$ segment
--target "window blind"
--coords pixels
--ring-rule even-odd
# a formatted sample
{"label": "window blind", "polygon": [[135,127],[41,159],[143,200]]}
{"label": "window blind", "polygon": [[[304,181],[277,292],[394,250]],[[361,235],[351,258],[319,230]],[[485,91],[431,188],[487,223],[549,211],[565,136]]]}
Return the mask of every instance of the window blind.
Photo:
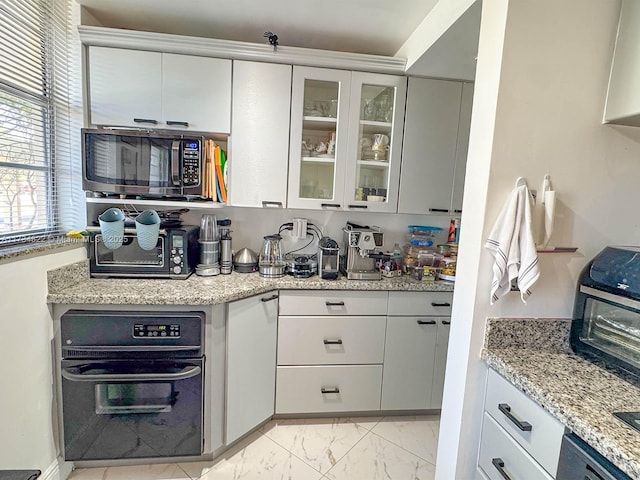
{"label": "window blind", "polygon": [[78,225],[83,205],[80,186],[79,141],[73,137],[79,135],[78,110],[79,68],[74,59],[79,57],[79,43],[74,36],[72,7],[70,0],[3,0],[0,4],[0,246],[51,239]]}

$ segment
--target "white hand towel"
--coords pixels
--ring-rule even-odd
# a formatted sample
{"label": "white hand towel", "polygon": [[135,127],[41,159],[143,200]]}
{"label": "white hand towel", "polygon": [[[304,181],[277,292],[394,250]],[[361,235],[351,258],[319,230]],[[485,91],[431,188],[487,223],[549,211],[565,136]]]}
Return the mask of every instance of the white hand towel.
{"label": "white hand towel", "polygon": [[493,277],[490,302],[492,304],[504,295],[510,291],[511,281],[516,278],[523,303],[531,295],[532,289],[540,274],[535,243],[532,230],[531,205],[531,198],[527,186],[519,183],[509,196],[484,246],[491,252],[495,259],[493,266]]}

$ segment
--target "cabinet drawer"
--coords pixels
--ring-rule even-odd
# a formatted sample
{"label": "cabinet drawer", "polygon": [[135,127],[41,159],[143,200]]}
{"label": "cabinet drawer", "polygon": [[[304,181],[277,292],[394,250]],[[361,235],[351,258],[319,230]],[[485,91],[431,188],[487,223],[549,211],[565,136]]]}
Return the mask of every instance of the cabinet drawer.
{"label": "cabinet drawer", "polygon": [[302,366],[277,367],[276,404],[276,414],[329,412],[342,412],[376,410],[380,410],[380,397],[382,377],[382,365],[354,365],[350,366]]}
{"label": "cabinet drawer", "polygon": [[281,291],[279,301],[280,315],[368,315],[387,315],[387,308],[388,292],[384,291]]}
{"label": "cabinet drawer", "polygon": [[[479,466],[490,480],[503,480],[507,478],[514,480],[553,480],[545,470],[497,424],[489,414],[485,412],[484,414],[479,457]],[[501,470],[506,474],[502,475]]]}
{"label": "cabinet drawer", "polygon": [[550,475],[555,477],[564,428],[561,423],[496,372],[490,369],[488,376],[487,391],[485,399],[485,409],[513,438],[520,445],[535,458]]}
{"label": "cabinet drawer", "polygon": [[448,316],[451,314],[453,294],[452,292],[389,292],[388,315],[431,315]]}
{"label": "cabinet drawer", "polygon": [[358,316],[346,317],[333,316],[313,317],[294,317],[288,316],[279,318],[278,333],[278,365],[353,364],[379,364],[383,362],[384,350],[386,317],[377,316],[367,317]]}

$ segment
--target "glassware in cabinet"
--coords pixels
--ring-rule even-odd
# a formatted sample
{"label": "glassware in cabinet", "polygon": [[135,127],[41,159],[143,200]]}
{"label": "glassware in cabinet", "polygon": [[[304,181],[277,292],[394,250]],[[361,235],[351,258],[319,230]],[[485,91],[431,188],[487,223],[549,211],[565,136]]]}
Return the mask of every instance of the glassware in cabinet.
{"label": "glassware in cabinet", "polygon": [[289,175],[289,193],[288,206],[295,208],[342,208],[343,183],[347,143],[347,127],[350,72],[306,67],[294,67],[292,94],[292,109]]}
{"label": "glassware in cabinet", "polygon": [[402,136],[406,90],[406,81],[405,77],[353,72],[351,86],[351,111],[352,115],[349,132],[349,158],[352,163],[347,167],[345,193],[347,208],[353,209],[360,208],[380,212],[395,212],[397,205]]}

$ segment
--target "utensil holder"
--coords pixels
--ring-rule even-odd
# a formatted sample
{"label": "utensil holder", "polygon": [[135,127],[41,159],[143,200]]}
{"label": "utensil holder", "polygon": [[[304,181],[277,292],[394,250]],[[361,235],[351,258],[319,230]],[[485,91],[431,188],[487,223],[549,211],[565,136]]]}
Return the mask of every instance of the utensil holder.
{"label": "utensil holder", "polygon": [[98,217],[103,243],[106,248],[113,250],[120,248],[124,240],[124,233],[125,215],[119,208],[113,207],[105,211]]}
{"label": "utensil holder", "polygon": [[142,250],[153,250],[157,245],[161,221],[159,215],[155,210],[146,210],[136,217],[135,222],[136,233],[138,245]]}

